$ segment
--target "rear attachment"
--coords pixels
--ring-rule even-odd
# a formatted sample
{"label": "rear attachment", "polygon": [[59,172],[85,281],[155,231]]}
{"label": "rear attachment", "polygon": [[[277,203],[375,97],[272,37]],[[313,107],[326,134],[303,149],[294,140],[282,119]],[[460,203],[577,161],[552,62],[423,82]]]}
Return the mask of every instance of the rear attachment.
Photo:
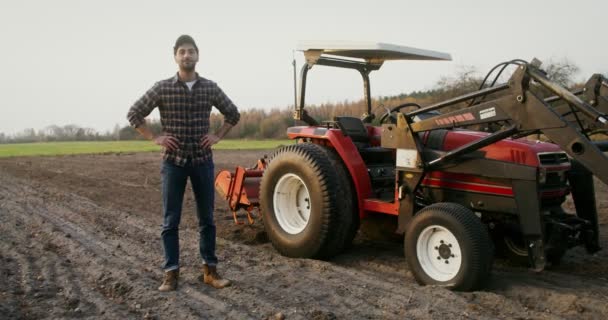
{"label": "rear attachment", "polygon": [[267,155],[263,158],[259,159],[256,165],[250,168],[246,168],[237,166],[234,174],[227,170],[223,170],[218,173],[215,179],[215,188],[222,197],[228,202],[235,224],[244,224],[244,222],[240,221],[237,215],[237,211],[245,208],[249,224],[254,224],[255,221],[252,213],[255,209],[259,215],[259,189],[260,181],[267,164]]}

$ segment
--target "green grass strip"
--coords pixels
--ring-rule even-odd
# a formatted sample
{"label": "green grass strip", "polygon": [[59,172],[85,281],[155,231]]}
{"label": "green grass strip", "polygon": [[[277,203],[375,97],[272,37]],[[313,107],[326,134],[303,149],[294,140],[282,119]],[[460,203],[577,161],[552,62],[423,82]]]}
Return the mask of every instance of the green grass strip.
{"label": "green grass strip", "polygon": [[[28,156],[51,156],[62,155],[85,154],[94,154],[132,152],[141,152],[160,151],[160,147],[149,141],[105,141],[101,142],[93,141],[91,142],[54,142],[34,143],[12,144],[0,144],[0,158],[5,157]],[[293,140],[223,140],[213,147],[215,150],[239,150],[272,149],[282,145],[294,144]]]}

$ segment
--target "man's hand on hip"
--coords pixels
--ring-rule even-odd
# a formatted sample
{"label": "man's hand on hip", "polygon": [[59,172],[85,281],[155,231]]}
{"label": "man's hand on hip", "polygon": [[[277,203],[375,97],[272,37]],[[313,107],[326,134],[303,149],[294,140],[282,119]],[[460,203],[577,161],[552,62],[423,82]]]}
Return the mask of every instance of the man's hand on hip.
{"label": "man's hand on hip", "polygon": [[205,148],[211,148],[211,146],[219,142],[221,138],[216,135],[212,134],[208,134],[204,136],[203,136],[201,140],[201,145]]}
{"label": "man's hand on hip", "polygon": [[178,149],[179,145],[179,141],[176,137],[165,135],[160,135],[153,140],[156,144],[161,146],[171,151]]}

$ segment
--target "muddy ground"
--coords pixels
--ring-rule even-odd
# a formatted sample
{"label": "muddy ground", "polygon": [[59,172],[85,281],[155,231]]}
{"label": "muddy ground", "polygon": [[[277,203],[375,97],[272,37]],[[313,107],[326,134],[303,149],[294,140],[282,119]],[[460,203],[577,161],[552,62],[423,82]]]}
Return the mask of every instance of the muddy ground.
{"label": "muddy ground", "polygon": [[[161,293],[156,290],[160,282],[162,257],[159,233],[161,220],[159,182],[159,154],[142,153],[5,159],[0,160],[0,319],[21,319],[101,318],[110,319],[263,319],[284,317],[288,319],[608,319],[608,193],[605,185],[596,182],[602,234],[601,245],[607,249],[590,257],[581,248],[568,252],[561,265],[538,274],[499,260],[495,264],[492,278],[484,291],[465,293],[453,292],[437,287],[422,287],[416,284],[406,264],[401,243],[378,235],[377,226],[387,221],[372,221],[363,226],[351,250],[329,261],[291,259],[279,255],[268,242],[259,223],[253,226],[235,226],[224,202],[216,198],[216,219],[218,226],[218,253],[222,275],[234,281],[234,286],[218,291],[199,283],[196,224],[192,196],[187,194],[181,231],[182,280],[178,292]],[[236,164],[250,165],[267,151],[215,151],[216,169],[233,169]]]}

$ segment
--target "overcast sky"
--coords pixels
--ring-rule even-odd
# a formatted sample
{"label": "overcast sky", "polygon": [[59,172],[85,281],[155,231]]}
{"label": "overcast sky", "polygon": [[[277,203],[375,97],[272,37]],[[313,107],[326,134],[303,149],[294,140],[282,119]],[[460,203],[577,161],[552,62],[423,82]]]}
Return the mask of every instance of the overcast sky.
{"label": "overcast sky", "polygon": [[[14,134],[26,128],[42,129],[47,126],[72,124],[95,129],[102,132],[127,123],[125,116],[132,103],[157,81],[172,76],[176,70],[172,47],[177,36],[186,33],[194,36],[200,50],[200,61],[197,68],[201,75],[217,82],[242,110],[253,108],[285,108],[293,103],[292,61],[298,40],[342,40],[382,42],[451,53],[452,62],[388,62],[371,76],[373,96],[390,95],[432,88],[440,77],[453,75],[463,66],[475,66],[481,74],[499,62],[516,58],[531,60],[534,56],[545,61],[567,59],[580,67],[579,79],[584,81],[593,73],[608,73],[608,47],[606,23],[608,1],[580,0],[499,1],[483,0],[437,1],[430,0],[310,1],[202,1],[111,0],[97,1],[60,0],[16,1],[1,0],[0,5],[0,132]],[[316,67],[309,74],[308,102],[314,103],[356,100],[362,97],[361,78],[353,71]],[[300,67],[303,60],[300,51],[294,55]]]}

